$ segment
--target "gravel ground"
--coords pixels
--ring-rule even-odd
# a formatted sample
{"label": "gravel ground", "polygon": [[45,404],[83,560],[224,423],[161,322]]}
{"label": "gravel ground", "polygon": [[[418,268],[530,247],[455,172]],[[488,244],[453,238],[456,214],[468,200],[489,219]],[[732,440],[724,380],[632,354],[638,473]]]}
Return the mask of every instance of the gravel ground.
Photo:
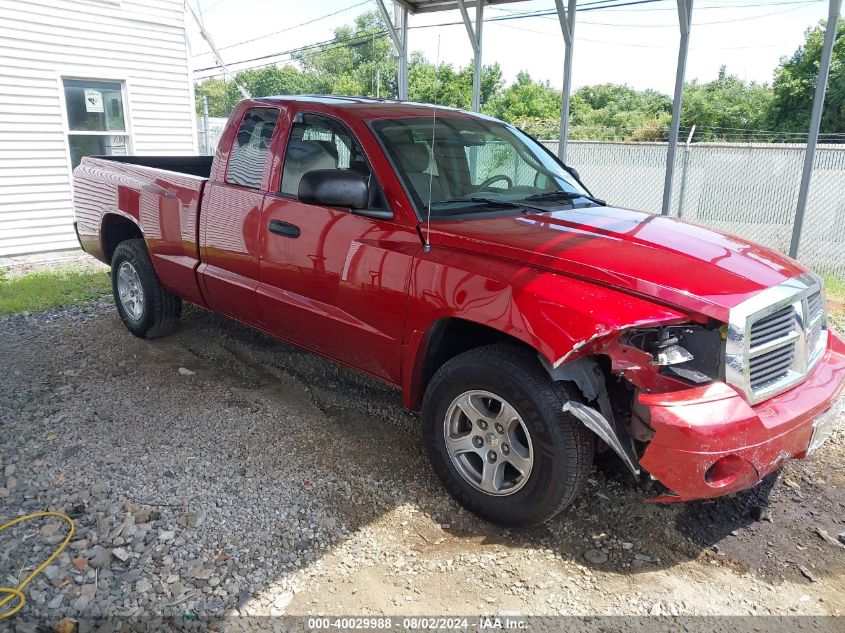
{"label": "gravel ground", "polygon": [[[845,534],[845,432],[842,427],[810,461],[791,464],[755,491],[713,502],[658,506],[645,504],[626,476],[612,463],[598,467],[577,505],[545,526],[525,531],[501,530],[461,510],[443,491],[425,461],[415,417],[403,411],[397,391],[201,310],[187,307],[179,333],[148,343],[126,333],[108,299],[82,307],[0,320],[0,430],[0,521],[47,508],[70,513],[78,530],[69,548],[27,588],[28,599],[18,629],[33,621],[53,623],[65,617],[186,615],[190,617],[281,614],[449,614],[494,613],[599,615],[842,614],[845,591]],[[0,534],[0,585],[15,586],[65,536],[62,524],[42,520]]]}

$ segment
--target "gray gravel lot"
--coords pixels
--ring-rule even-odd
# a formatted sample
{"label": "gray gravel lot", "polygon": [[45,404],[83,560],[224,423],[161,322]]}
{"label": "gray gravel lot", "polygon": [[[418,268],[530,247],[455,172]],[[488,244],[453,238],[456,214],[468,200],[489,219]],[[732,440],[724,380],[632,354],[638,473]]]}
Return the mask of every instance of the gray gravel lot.
{"label": "gray gravel lot", "polygon": [[[402,410],[397,391],[201,310],[187,308],[180,331],[165,339],[144,342],[126,333],[108,299],[84,307],[0,320],[0,431],[0,520],[48,508],[71,513],[79,529],[69,549],[29,587],[23,616],[53,622],[63,617],[195,615],[520,613],[525,614],[842,614],[845,591],[845,549],[818,536],[845,533],[845,434],[842,430],[808,462],[793,463],[759,490],[716,502],[666,506],[646,505],[626,477],[611,465],[598,468],[577,505],[547,525],[527,531],[505,531],[475,519],[446,496],[425,460],[414,416]],[[64,536],[62,524],[42,520],[0,534],[0,585],[15,586]]]}

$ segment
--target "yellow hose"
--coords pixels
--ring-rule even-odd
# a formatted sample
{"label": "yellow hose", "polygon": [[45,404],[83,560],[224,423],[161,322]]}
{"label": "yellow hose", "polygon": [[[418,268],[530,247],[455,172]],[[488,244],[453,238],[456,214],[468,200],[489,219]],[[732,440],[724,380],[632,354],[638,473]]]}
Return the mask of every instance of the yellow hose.
{"label": "yellow hose", "polygon": [[75,532],[75,524],[69,516],[58,512],[37,512],[9,521],[0,527],[1,532],[19,523],[29,520],[42,517],[58,517],[67,522],[70,527],[69,532],[64,540],[54,552],[15,588],[0,587],[0,595],[7,594],[5,598],[0,599],[0,608],[16,598],[18,603],[10,610],[0,615],[0,620],[10,617],[22,609],[25,603],[24,588],[40,573],[54,561],[70,542]]}

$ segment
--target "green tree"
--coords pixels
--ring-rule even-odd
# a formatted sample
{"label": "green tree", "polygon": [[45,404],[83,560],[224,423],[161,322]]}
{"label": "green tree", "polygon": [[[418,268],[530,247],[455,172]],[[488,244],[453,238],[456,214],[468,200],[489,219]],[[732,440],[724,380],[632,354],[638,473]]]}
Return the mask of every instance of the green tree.
{"label": "green tree", "polygon": [[[759,130],[769,127],[792,132],[806,131],[818,69],[823,30],[821,25],[807,31],[806,43],[790,58],[782,60],[772,88],[732,76],[722,67],[716,80],[703,83],[692,81],[685,86],[681,126],[698,125],[698,139],[738,138],[729,128]],[[235,79],[257,97],[278,94],[315,93],[393,97],[397,91],[397,59],[379,12],[371,11],[357,16],[352,24],[336,28],[332,41],[294,54],[294,64],[282,67],[272,66],[238,73]],[[582,87],[573,93],[570,106],[570,133],[573,139],[600,139],[666,141],[671,117],[671,97],[653,90],[638,90],[626,85],[604,84]],[[505,87],[498,63],[481,67],[481,103],[483,112],[515,124],[542,138],[558,137],[561,96],[559,90],[544,82],[533,79],[528,72],[520,72],[512,84]],[[413,53],[409,62],[409,96],[411,100],[469,109],[472,101],[472,63],[457,68],[449,63],[433,64],[420,53]],[[845,132],[845,23],[839,26],[823,125],[824,132]],[[210,79],[196,85],[197,111],[201,112],[203,95],[208,97],[211,116],[226,116],[241,98],[233,80]]]}
{"label": "green tree", "polygon": [[[686,126],[697,125],[696,138],[702,140],[714,140],[720,138],[736,138],[739,130],[764,130],[773,97],[772,89],[767,85],[754,82],[747,82],[726,73],[726,69],[722,65],[717,79],[703,84],[693,81],[685,85],[682,109],[682,125]],[[752,134],[752,139],[761,137]]]}
{"label": "green tree", "polygon": [[209,79],[195,86],[197,113],[201,115],[203,95],[209,98],[209,116],[227,116],[242,97],[236,85],[241,84],[254,97],[288,94],[299,94],[314,92],[315,81],[312,76],[292,66],[277,67],[271,66],[264,68],[244,71],[236,74],[233,80]]}
{"label": "green tree", "polygon": [[612,84],[602,84],[582,87],[573,93],[570,109],[570,121],[572,137],[578,139],[646,140],[664,140],[671,117],[671,98],[654,90],[636,90],[626,85]]}
{"label": "green tree", "polygon": [[559,117],[561,102],[561,93],[547,82],[534,81],[528,72],[523,71],[518,74],[515,82],[511,85],[497,93],[486,105],[485,112],[495,117],[510,121]]}
{"label": "green tree", "polygon": [[385,34],[385,26],[378,11],[370,11],[356,17],[353,26],[346,25],[336,29],[331,42],[317,48],[301,52],[294,55],[306,75],[312,75],[317,93],[360,95],[391,97],[395,95],[397,87],[397,61],[390,40]]}
{"label": "green tree", "polygon": [[559,122],[561,102],[561,93],[547,82],[534,81],[528,72],[523,71],[518,74],[514,83],[496,93],[482,109],[485,113],[512,123],[536,137],[547,139],[557,137],[559,133]]}
{"label": "green tree", "polygon": [[[771,127],[777,130],[792,132],[806,132],[809,127],[813,100],[818,76],[826,20],[815,27],[808,29],[805,34],[805,43],[795,51],[791,57],[782,59],[774,75],[773,88],[774,96],[770,106],[768,120]],[[830,75],[820,131],[830,133],[845,133],[845,21],[839,20],[836,33]]]}
{"label": "green tree", "polygon": [[255,97],[290,94],[299,94],[306,93],[312,90],[313,78],[292,66],[277,67],[270,66],[261,69],[245,71],[237,74],[237,81],[242,85]]}
{"label": "green tree", "polygon": [[203,104],[203,97],[207,97],[209,104],[209,115],[213,117],[227,117],[233,108],[242,98],[234,83],[214,78],[216,79],[208,79],[200,83],[195,86],[195,96],[197,115],[202,114]]}
{"label": "green tree", "polygon": [[[451,64],[441,63],[438,67],[431,63],[419,52],[414,52],[409,61],[409,100],[467,109],[472,105],[472,64],[457,70]],[[480,96],[482,105],[491,100],[503,84],[501,69],[498,64],[482,66]]]}

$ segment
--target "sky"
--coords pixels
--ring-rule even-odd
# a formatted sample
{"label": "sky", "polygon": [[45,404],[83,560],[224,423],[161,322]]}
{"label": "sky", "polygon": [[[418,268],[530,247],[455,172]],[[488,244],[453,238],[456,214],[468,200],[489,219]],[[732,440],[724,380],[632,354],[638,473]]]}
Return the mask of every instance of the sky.
{"label": "sky", "polygon": [[[805,30],[827,16],[828,0],[695,0],[686,80],[708,81],[716,78],[722,64],[728,72],[744,80],[771,83],[774,70],[782,56],[789,56],[803,43]],[[671,95],[674,84],[679,37],[676,0],[660,1],[605,10],[576,12],[573,88],[607,82],[627,84],[637,89],[651,88]],[[231,71],[267,63],[267,61],[237,62],[331,39],[334,28],[351,23],[358,14],[378,8],[373,0],[187,0],[201,18]],[[484,8],[483,64],[499,63],[508,84],[523,70],[559,89],[562,85],[564,44],[556,15],[491,21],[491,18],[513,17],[523,13],[555,9],[554,0],[532,0]],[[422,52],[430,61],[440,60],[460,67],[471,63],[472,49],[458,10],[410,16],[409,50]],[[189,38],[196,78],[216,72],[198,70],[216,64],[193,19],[189,17]],[[384,0],[390,11],[392,0]]]}

